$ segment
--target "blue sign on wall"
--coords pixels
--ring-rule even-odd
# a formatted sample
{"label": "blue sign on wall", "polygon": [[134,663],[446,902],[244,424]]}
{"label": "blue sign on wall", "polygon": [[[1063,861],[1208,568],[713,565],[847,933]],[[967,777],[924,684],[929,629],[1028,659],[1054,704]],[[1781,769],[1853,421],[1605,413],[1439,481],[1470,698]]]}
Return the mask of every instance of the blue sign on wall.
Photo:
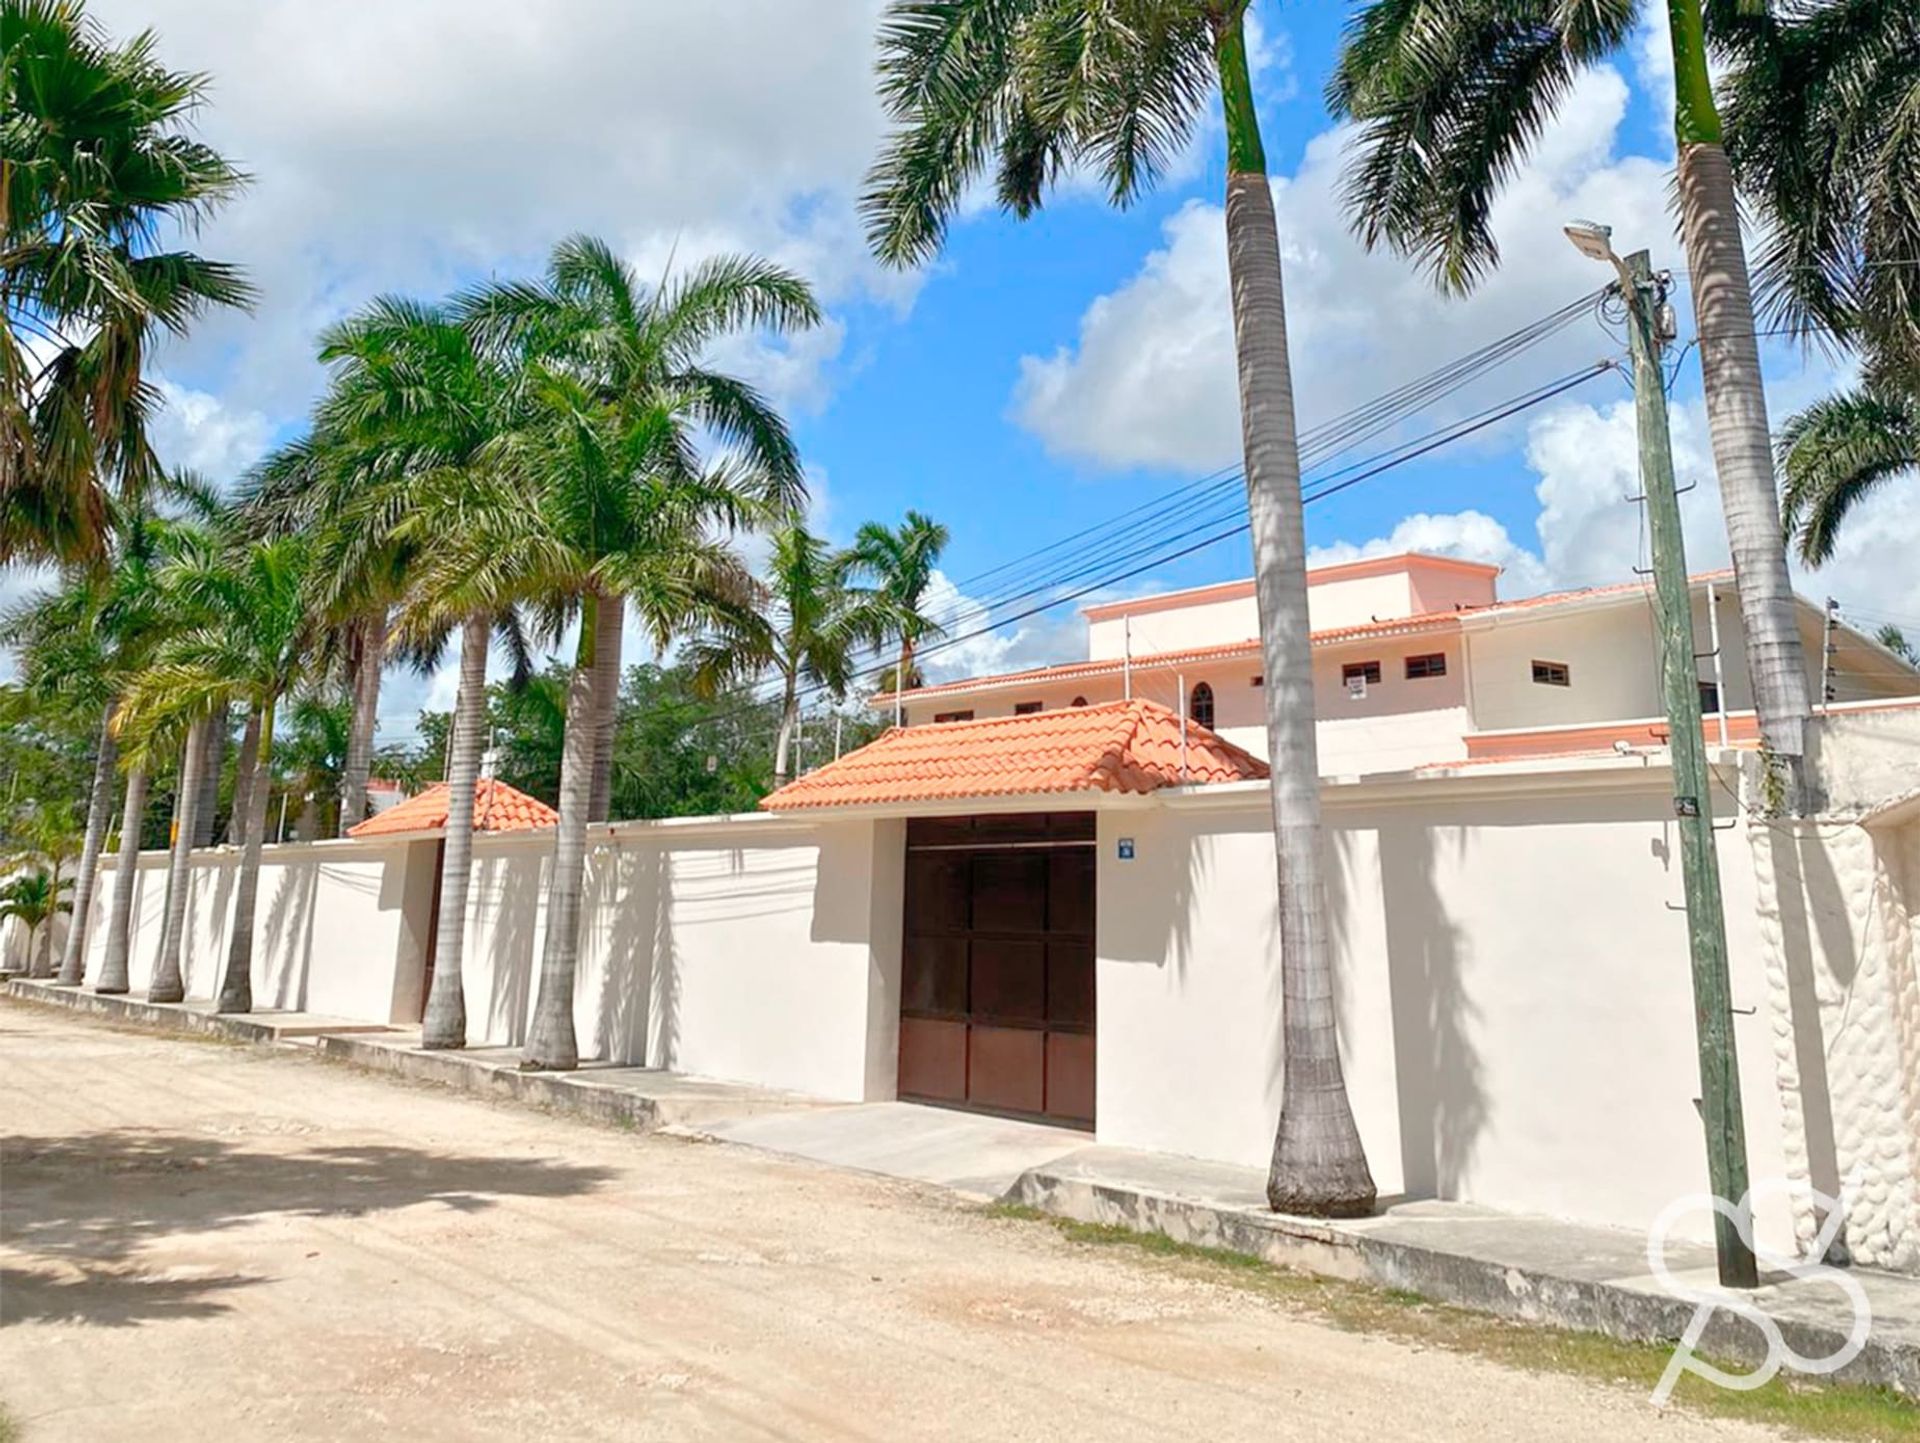
{"label": "blue sign on wall", "polygon": [[1134,860],[1135,855],[1135,840],[1130,837],[1123,837],[1118,840],[1118,859],[1124,861]]}

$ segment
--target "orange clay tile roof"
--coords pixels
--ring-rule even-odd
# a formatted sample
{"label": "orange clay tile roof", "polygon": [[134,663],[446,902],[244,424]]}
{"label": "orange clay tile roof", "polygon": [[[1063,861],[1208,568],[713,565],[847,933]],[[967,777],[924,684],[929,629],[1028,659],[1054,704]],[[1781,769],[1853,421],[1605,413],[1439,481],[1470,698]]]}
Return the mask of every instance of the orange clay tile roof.
{"label": "orange clay tile roof", "polygon": [[1083,792],[1145,793],[1164,786],[1263,779],[1269,774],[1265,763],[1197,724],[1188,723],[1183,767],[1179,716],[1166,707],[1143,699],[1009,717],[893,728],[873,742],[793,782],[761,801],[766,810],[942,801],[984,797]]}
{"label": "orange clay tile roof", "polygon": [[[557,824],[558,814],[553,808],[499,781],[483,779],[476,782],[474,827],[476,831],[505,832],[532,830]],[[432,784],[421,793],[351,827],[348,834],[356,839],[445,828],[450,788],[446,782]]]}

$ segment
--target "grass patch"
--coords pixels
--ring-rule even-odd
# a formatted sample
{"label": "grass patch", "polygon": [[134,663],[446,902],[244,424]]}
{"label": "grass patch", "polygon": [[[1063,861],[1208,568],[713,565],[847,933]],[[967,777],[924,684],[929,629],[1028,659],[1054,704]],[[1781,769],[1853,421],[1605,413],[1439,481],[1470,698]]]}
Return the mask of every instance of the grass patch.
{"label": "grass patch", "polygon": [[[1250,1291],[1336,1327],[1474,1356],[1507,1366],[1580,1378],[1648,1397],[1668,1365],[1671,1345],[1626,1342],[1601,1335],[1517,1323],[1426,1299],[1416,1293],[1327,1278],[1276,1267],[1244,1254],[1186,1243],[1117,1226],[1081,1223],[1020,1205],[997,1203],[986,1209],[991,1217],[1048,1224],[1066,1239],[1081,1246],[1122,1247],[1184,1272]],[[1831,1384],[1781,1374],[1759,1389],[1741,1393],[1721,1389],[1690,1373],[1682,1376],[1673,1393],[1674,1404],[1697,1415],[1765,1424],[1802,1437],[1900,1443],[1920,1443],[1920,1406],[1887,1389]],[[1723,1364],[1732,1372],[1747,1371],[1741,1365]]]}
{"label": "grass patch", "polygon": [[19,1426],[10,1411],[0,1404],[0,1443],[18,1443],[22,1435]]}

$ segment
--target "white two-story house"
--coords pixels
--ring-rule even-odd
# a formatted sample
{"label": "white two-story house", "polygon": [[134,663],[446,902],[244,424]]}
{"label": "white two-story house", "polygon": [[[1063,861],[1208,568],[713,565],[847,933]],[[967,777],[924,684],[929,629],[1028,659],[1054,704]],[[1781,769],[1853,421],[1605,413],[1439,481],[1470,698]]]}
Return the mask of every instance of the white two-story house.
{"label": "white two-story house", "polygon": [[[1649,583],[1632,583],[1502,601],[1497,592],[1498,567],[1409,552],[1320,568],[1308,576],[1321,765],[1327,775],[1358,775],[1657,744],[1666,733]],[[1266,752],[1258,623],[1252,580],[1242,580],[1088,607],[1086,660],[876,695],[869,705],[911,726],[1036,712],[1136,697],[1159,702],[1262,757]],[[1798,605],[1813,694],[1835,709],[1868,708],[1920,694],[1920,671],[1802,597]],[[1756,736],[1740,615],[1730,572],[1692,579],[1701,694],[1708,740],[1749,745]]]}

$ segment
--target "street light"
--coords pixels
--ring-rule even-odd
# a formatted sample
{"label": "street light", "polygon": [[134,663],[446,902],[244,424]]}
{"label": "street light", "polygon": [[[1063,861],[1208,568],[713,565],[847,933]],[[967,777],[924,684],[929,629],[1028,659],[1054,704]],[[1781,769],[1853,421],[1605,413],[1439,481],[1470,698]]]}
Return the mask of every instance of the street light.
{"label": "street light", "polygon": [[[1563,227],[1564,234],[1584,257],[1612,265],[1618,277],[1624,298],[1631,308],[1637,294],[1638,285],[1626,261],[1617,254],[1611,243],[1611,227],[1595,221],[1574,220]],[[1677,316],[1661,291],[1653,300],[1648,313],[1656,346],[1672,341],[1677,334]]]}

